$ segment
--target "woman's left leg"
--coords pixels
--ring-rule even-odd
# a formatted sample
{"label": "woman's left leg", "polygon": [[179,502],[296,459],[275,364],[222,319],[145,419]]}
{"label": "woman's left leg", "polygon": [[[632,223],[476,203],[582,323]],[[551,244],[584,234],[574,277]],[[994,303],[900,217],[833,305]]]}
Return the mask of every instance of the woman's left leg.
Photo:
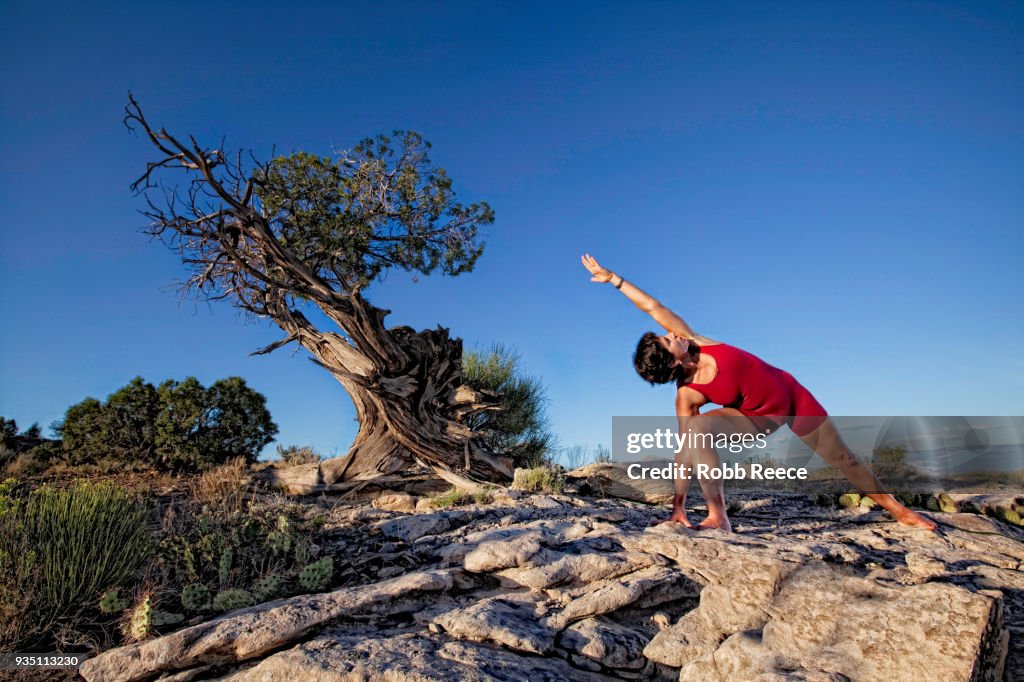
{"label": "woman's left leg", "polygon": [[883,492],[883,486],[867,466],[863,464],[845,443],[831,419],[826,419],[810,433],[798,436],[828,463],[841,471],[847,479],[863,493],[893,515],[900,524],[917,526],[933,531],[937,527],[934,522],[902,505],[890,494]]}

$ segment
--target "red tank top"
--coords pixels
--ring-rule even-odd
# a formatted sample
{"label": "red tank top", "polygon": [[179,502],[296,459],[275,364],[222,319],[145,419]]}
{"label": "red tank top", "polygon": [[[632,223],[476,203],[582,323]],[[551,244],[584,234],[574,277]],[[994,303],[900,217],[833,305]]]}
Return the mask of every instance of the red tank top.
{"label": "red tank top", "polygon": [[716,360],[718,373],[710,382],[703,384],[690,383],[685,385],[704,395],[710,402],[736,409],[746,415],[755,415],[767,417],[807,415],[826,415],[825,411],[807,390],[789,373],[770,365],[754,355],[743,350],[726,344],[700,346],[700,353],[709,355]]}

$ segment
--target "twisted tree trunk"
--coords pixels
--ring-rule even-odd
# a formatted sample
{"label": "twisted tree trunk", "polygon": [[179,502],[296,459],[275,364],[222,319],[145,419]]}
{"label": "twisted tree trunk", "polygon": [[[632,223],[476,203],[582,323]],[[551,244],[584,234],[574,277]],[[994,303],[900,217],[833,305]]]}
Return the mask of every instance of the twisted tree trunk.
{"label": "twisted tree trunk", "polygon": [[408,327],[385,328],[382,322],[388,311],[373,307],[357,293],[347,298],[350,305],[326,311],[365,353],[339,334],[321,331],[313,327],[300,312],[279,307],[272,317],[289,334],[286,339],[258,352],[266,353],[294,339],[312,353],[314,362],[331,372],[353,399],[360,431],[346,456],[323,461],[319,469],[322,484],[364,481],[398,472],[418,463],[432,468],[439,476],[456,485],[472,488],[476,482],[510,480],[514,469],[507,458],[494,455],[478,444],[463,419],[480,411],[497,408],[498,397],[477,392],[462,383],[462,342],[443,328],[416,332]]}

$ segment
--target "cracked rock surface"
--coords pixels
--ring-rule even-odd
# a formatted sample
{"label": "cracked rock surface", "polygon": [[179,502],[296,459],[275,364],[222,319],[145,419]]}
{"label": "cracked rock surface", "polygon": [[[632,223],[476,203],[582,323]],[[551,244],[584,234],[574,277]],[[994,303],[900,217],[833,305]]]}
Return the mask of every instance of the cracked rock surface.
{"label": "cracked rock surface", "polygon": [[392,680],[699,680],[1024,680],[1024,530],[998,520],[970,514],[934,512],[940,533],[899,526],[877,510],[824,508],[799,495],[734,496],[733,533],[687,530],[675,524],[648,526],[667,512],[634,502],[558,495],[498,496],[493,504],[419,513],[411,502],[331,508],[326,549],[335,557],[337,590],[260,604],[150,640],[105,652],[82,665],[86,680],[206,679],[247,680]]}

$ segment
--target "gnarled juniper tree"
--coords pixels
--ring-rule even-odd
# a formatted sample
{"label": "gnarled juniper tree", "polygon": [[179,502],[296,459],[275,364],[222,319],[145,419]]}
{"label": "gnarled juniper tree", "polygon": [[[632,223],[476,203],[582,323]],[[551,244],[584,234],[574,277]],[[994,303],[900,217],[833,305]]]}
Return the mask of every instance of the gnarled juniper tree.
{"label": "gnarled juniper tree", "polygon": [[[418,332],[406,326],[387,328],[383,322],[389,311],[374,306],[363,296],[368,287],[392,268],[426,275],[438,270],[452,277],[472,270],[484,247],[478,228],[493,222],[493,212],[486,203],[459,204],[445,170],[433,166],[428,156],[429,144],[414,132],[401,132],[366,140],[334,159],[300,152],[263,162],[250,156],[202,146],[193,137],[179,138],[149,124],[136,100],[129,95],[125,121],[132,130],[140,127],[159,154],[132,187],[147,197],[150,234],[177,250],[190,274],[181,287],[207,300],[225,300],[250,314],[273,321],[285,333],[282,339],[256,352],[261,355],[295,341],[340,382],[354,402],[360,429],[348,455],[321,463],[323,482],[362,481],[399,472],[418,461],[453,483],[507,479],[512,474],[509,460],[490,451],[467,423],[472,416],[496,407],[499,399],[463,384],[462,343],[443,328]],[[301,309],[310,304],[321,310],[336,328],[322,329],[310,322]],[[178,184],[166,182],[169,174],[179,174]]]}

